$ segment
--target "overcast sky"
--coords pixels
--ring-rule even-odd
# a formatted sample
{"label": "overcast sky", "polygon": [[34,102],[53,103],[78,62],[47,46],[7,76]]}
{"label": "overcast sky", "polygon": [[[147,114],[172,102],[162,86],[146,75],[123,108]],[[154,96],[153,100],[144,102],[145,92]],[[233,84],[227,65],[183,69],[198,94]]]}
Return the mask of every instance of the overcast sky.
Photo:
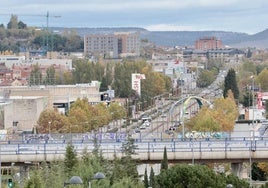
{"label": "overcast sky", "polygon": [[[215,30],[241,32],[252,34],[263,31],[268,28],[268,0],[0,0],[0,23],[7,24],[11,14],[18,15],[18,19],[30,26],[46,27],[46,15],[49,11],[49,26],[52,27],[127,27],[142,27],[151,31],[194,31]],[[60,18],[55,16],[61,16]]]}

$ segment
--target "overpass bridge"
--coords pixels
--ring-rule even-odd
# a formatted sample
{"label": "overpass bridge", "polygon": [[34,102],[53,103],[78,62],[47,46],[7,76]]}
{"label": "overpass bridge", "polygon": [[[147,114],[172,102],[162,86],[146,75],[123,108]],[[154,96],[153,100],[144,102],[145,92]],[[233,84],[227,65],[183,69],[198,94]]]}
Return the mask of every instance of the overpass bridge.
{"label": "overpass bridge", "polygon": [[[252,137],[245,138],[233,139],[225,139],[219,140],[215,139],[211,140],[189,140],[183,141],[178,139],[145,141],[146,140],[138,140],[134,143],[137,147],[136,153],[132,157],[142,163],[159,163],[163,158],[164,147],[166,147],[168,160],[175,163],[186,162],[192,162],[194,161],[198,163],[215,162],[223,162],[240,163],[251,160],[258,161],[268,161],[268,138],[262,138],[252,140]],[[1,161],[2,166],[14,164],[15,165],[36,164],[44,161],[49,162],[57,160],[63,160],[65,156],[66,146],[69,144],[61,140],[54,140],[54,141],[42,143],[25,143],[21,142],[15,143],[12,142],[0,143]],[[113,140],[104,140],[99,143],[99,148],[102,152],[103,157],[109,160],[113,160],[115,156],[120,158],[125,155],[122,149],[122,142],[117,142]],[[93,141],[88,141],[74,140],[72,144],[79,157],[87,149],[88,153],[92,152],[95,147]]]}

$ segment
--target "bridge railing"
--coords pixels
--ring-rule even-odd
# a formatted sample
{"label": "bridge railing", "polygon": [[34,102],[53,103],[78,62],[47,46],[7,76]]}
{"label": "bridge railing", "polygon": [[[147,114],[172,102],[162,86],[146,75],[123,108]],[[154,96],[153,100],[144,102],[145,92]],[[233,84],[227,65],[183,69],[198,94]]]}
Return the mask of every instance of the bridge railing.
{"label": "bridge railing", "polygon": [[[223,157],[231,153],[236,153],[236,156],[232,156],[238,158],[242,156],[238,154],[246,153],[244,157],[248,157],[248,152],[253,151],[257,153],[268,153],[268,140],[215,140],[213,141],[209,140],[201,141],[195,140],[189,141],[172,141],[152,142],[134,142],[137,147],[136,154],[136,158],[145,158],[149,159],[154,155],[162,157],[165,146],[168,153],[174,157],[179,158],[185,156],[189,159],[194,152],[196,158],[200,158],[206,154],[212,156],[216,153],[220,153],[222,155],[218,157]],[[29,156],[39,158],[43,160],[55,158],[58,156],[62,159],[66,151],[66,148],[68,143],[64,142],[59,142],[57,143],[44,143],[32,144],[22,143],[16,144],[8,143],[0,145],[0,149],[2,162],[27,161],[29,160]],[[122,142],[101,142],[99,148],[104,156],[108,156],[110,157],[115,154],[121,156],[123,155],[124,151],[122,147]],[[95,146],[93,142],[72,142],[74,148],[78,155],[81,155],[85,150],[90,153],[92,152]]]}

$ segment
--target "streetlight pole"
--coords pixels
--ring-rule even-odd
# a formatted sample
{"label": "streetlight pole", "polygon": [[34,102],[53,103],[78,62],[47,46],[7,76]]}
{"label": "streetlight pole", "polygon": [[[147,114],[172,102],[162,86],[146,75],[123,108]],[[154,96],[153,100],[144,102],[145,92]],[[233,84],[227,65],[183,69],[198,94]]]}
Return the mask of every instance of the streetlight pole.
{"label": "streetlight pole", "polygon": [[252,187],[252,155],[251,157],[252,153],[252,148],[250,148],[249,153],[250,157],[249,155],[249,164],[250,162],[249,166],[250,164],[250,168],[249,171],[250,169],[249,173],[250,183],[250,187]]}
{"label": "streetlight pole", "polygon": [[253,88],[252,96],[253,94],[252,99],[252,120],[253,136],[253,143],[254,144],[250,145],[254,147],[250,149],[255,151],[255,98],[254,100],[255,96],[254,98],[255,92],[255,86],[254,79],[254,75],[251,76],[252,80],[252,90]]}
{"label": "streetlight pole", "polygon": [[193,140],[191,140],[192,152],[192,165],[194,165],[194,144]]}
{"label": "streetlight pole", "polygon": [[51,121],[49,121],[48,123],[49,125],[48,130],[49,136],[51,132]]}

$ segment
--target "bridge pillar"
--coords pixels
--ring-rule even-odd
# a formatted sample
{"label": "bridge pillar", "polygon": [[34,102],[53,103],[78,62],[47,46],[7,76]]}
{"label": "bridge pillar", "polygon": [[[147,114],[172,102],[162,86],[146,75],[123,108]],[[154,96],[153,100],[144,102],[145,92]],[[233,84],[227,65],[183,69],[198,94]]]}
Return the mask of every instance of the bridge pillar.
{"label": "bridge pillar", "polygon": [[242,171],[242,164],[244,163],[231,163],[231,167],[232,173],[233,174],[239,177],[241,177]]}
{"label": "bridge pillar", "polygon": [[23,180],[29,178],[29,166],[25,165],[24,166],[20,166],[20,181],[24,182],[23,181]]}

